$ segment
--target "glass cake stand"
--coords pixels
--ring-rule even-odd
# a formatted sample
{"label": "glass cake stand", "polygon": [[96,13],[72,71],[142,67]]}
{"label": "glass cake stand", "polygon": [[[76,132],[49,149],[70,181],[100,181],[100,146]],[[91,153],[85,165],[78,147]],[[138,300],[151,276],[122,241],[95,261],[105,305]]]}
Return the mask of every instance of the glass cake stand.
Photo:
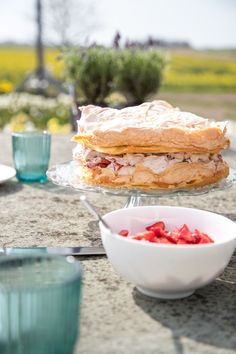
{"label": "glass cake stand", "polygon": [[127,201],[124,207],[130,207],[142,205],[158,205],[158,199],[162,197],[177,196],[181,196],[185,195],[190,196],[205,194],[210,192],[223,190],[231,187],[236,181],[236,170],[231,169],[228,177],[215,184],[209,185],[205,187],[198,188],[171,190],[150,189],[132,188],[130,189],[122,187],[107,187],[87,184],[79,178],[78,172],[75,173],[76,162],[72,161],[69,161],[64,163],[58,164],[50,168],[47,172],[48,178],[55,184],[62,187],[68,187],[72,188],[76,191],[83,193],[92,192],[116,196],[127,196]]}

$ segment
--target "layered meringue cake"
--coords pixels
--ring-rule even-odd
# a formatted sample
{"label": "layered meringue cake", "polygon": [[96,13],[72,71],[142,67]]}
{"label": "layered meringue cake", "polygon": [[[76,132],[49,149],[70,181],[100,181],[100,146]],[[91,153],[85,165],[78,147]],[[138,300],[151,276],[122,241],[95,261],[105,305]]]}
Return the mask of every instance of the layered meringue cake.
{"label": "layered meringue cake", "polygon": [[183,112],[164,101],[153,101],[122,109],[104,108],[92,105],[80,107],[82,113],[81,118],[78,122],[78,132],[72,139],[78,144],[73,151],[73,159],[77,162],[78,176],[90,184],[118,187],[156,189],[171,189],[199,187],[214,183],[228,176],[229,168],[227,164],[222,158],[220,152],[229,146],[229,140],[226,135],[226,122],[214,122],[191,113]]}

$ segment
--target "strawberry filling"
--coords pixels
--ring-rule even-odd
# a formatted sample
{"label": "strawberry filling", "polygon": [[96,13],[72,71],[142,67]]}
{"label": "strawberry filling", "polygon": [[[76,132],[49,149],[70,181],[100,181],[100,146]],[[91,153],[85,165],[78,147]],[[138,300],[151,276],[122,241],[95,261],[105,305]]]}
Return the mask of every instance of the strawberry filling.
{"label": "strawberry filling", "polygon": [[110,166],[114,171],[118,171],[123,165],[119,163],[114,160],[115,161],[106,160],[108,159],[98,157],[98,158],[90,160],[87,161],[86,166],[91,169],[93,169],[97,167],[104,168],[108,167],[110,164]]}
{"label": "strawberry filling", "polygon": [[180,153],[158,154],[131,154],[113,155],[109,155],[88,149],[80,155],[83,156],[86,161],[86,166],[91,169],[98,167],[103,168],[101,169],[107,168],[111,169],[115,174],[125,174],[128,172],[123,168],[132,167],[136,167],[138,163],[143,165],[143,166],[152,170],[156,173],[160,173],[169,167],[175,164],[183,162],[192,163],[199,162],[207,164],[209,168],[213,168],[222,160],[221,155],[217,154],[198,154]]}

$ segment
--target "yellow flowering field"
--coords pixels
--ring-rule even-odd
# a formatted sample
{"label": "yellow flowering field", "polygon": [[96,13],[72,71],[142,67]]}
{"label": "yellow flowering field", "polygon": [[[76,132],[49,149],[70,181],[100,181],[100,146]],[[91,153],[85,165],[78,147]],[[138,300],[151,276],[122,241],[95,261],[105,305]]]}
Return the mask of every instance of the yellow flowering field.
{"label": "yellow flowering field", "polygon": [[169,63],[166,70],[164,82],[162,89],[165,91],[178,91],[193,92],[197,91],[220,92],[236,92],[236,54],[230,56],[220,55],[216,52],[209,53],[203,54],[205,53],[189,52],[191,53],[173,53],[169,55]]}
{"label": "yellow flowering field", "polygon": [[[209,92],[236,92],[236,51],[230,55],[219,52],[199,52],[193,51],[177,52],[174,51],[167,53],[168,63],[164,78],[163,86],[161,90],[167,92],[175,91],[184,92],[198,92],[202,91]],[[0,93],[10,92],[19,84],[26,74],[35,68],[35,56],[34,49],[29,47],[0,47]],[[60,53],[58,49],[47,48],[45,52],[45,60],[47,68],[57,77],[62,77],[63,73],[63,62],[60,58]]]}
{"label": "yellow flowering field", "polygon": [[[1,93],[1,88],[5,87],[7,92],[12,91],[9,90],[10,84],[13,88],[18,85],[25,76],[28,73],[34,69],[36,65],[35,53],[33,48],[27,47],[0,47],[0,91]],[[47,48],[45,54],[45,60],[47,69],[54,73],[56,76],[60,76],[63,70],[62,69],[63,64],[61,60],[59,60],[60,54],[59,50]]]}

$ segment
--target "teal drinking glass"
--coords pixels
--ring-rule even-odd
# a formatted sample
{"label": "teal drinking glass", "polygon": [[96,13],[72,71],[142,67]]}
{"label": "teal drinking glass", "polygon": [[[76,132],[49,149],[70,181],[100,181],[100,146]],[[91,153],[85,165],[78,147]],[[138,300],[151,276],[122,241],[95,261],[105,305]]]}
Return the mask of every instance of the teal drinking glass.
{"label": "teal drinking glass", "polygon": [[24,132],[22,133],[13,133],[12,136],[13,158],[16,170],[16,176],[20,181],[27,182],[38,182],[43,183],[47,180],[46,171],[47,171],[50,157],[51,141],[51,135],[46,132]]}
{"label": "teal drinking glass", "polygon": [[72,354],[79,335],[79,323],[80,301],[82,271],[79,263],[72,257],[66,257],[51,255],[33,255],[10,256],[0,256],[0,354]]}

